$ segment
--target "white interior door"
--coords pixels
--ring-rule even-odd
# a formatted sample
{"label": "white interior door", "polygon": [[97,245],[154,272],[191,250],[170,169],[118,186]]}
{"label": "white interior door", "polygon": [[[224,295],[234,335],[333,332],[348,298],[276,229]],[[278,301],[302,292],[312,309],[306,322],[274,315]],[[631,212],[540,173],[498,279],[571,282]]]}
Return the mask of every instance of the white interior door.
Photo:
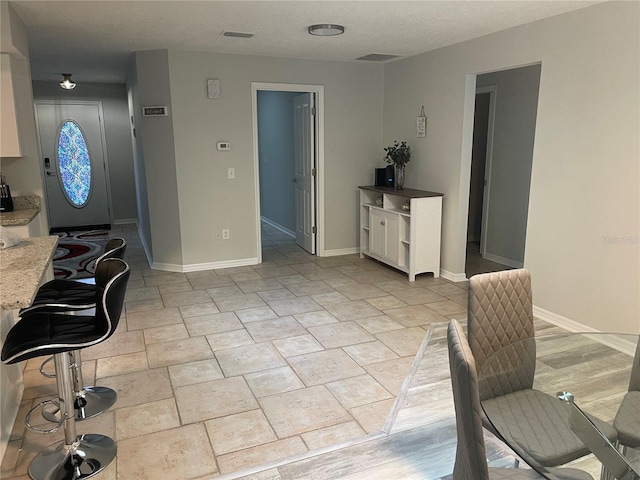
{"label": "white interior door", "polygon": [[305,93],[294,98],[294,152],[295,176],[293,180],[296,185],[295,201],[296,205],[296,240],[297,244],[312,254],[316,254],[315,209],[315,130],[314,124],[315,94]]}
{"label": "white interior door", "polygon": [[111,222],[110,215],[105,142],[102,119],[102,109],[100,104],[54,103],[36,102],[36,109],[39,137],[41,148],[50,229],[67,229],[79,227],[110,227]]}

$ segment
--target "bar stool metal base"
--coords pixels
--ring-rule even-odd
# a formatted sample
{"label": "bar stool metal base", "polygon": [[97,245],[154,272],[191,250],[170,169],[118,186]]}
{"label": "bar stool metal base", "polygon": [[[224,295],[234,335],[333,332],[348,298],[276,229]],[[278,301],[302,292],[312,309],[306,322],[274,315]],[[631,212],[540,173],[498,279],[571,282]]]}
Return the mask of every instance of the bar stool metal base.
{"label": "bar stool metal base", "polygon": [[[92,386],[84,388],[80,396],[76,396],[74,404],[75,421],[81,421],[99,415],[111,407],[117,399],[117,393],[111,388],[99,386]],[[42,413],[43,418],[51,422],[60,423],[60,413],[59,409],[49,410],[44,409]]]}
{"label": "bar stool metal base", "polygon": [[[99,386],[92,386],[83,388],[83,392],[80,397],[76,397],[75,406],[76,420],[82,420],[90,418],[100,414],[110,408],[117,401],[117,393],[111,388]],[[79,405],[80,403],[84,403],[84,405]]]}
{"label": "bar stool metal base", "polygon": [[65,441],[61,441],[51,445],[37,455],[32,461],[29,466],[28,472],[33,480],[75,480],[88,478],[105,469],[115,458],[117,451],[116,443],[109,437],[97,434],[86,434],[78,436],[72,446],[65,445]]}

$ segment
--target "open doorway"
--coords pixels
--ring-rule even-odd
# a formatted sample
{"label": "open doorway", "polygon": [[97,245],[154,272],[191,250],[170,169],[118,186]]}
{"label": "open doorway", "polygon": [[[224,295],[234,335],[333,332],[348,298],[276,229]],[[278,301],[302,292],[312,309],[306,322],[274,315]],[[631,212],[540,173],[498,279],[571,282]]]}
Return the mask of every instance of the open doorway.
{"label": "open doorway", "polygon": [[312,255],[323,255],[324,249],[322,232],[323,218],[322,200],[323,144],[322,113],[323,87],[310,85],[266,84],[253,83],[253,94],[254,132],[254,160],[256,176],[258,258],[261,263],[264,252],[273,250],[306,252]]}
{"label": "open doorway", "polygon": [[523,267],[524,261],[529,195],[541,65],[536,65],[501,71],[477,76],[475,102],[473,139],[469,197],[465,273],[468,278],[474,274]]}

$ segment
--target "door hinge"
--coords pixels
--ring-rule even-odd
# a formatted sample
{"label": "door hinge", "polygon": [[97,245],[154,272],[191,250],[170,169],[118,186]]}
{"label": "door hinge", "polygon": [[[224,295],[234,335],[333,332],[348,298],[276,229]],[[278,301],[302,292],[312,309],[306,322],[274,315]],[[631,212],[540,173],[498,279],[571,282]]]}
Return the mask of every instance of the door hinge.
{"label": "door hinge", "polygon": [[311,115],[314,116],[316,115],[316,108],[314,105],[311,109]]}
{"label": "door hinge", "polygon": [[314,226],[312,228],[312,233],[315,234],[317,233],[317,228],[318,227]]}
{"label": "door hinge", "polygon": [[312,168],[311,173],[311,175],[315,177],[316,175],[316,169],[314,168]]}

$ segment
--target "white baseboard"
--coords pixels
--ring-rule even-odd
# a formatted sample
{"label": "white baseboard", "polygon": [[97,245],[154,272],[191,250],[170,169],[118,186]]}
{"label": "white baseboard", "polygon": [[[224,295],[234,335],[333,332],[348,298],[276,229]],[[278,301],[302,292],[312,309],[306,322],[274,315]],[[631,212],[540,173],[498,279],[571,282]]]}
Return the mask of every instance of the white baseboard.
{"label": "white baseboard", "polygon": [[359,252],[359,248],[357,247],[353,247],[351,248],[327,250],[326,249],[323,256],[326,257],[336,256],[347,255],[358,254]]}
{"label": "white baseboard", "polygon": [[261,216],[261,221],[273,227],[289,236],[293,238],[295,238],[295,232],[263,216]]}
{"label": "white baseboard", "polygon": [[138,231],[141,243],[143,247],[148,262],[152,269],[173,272],[184,273],[207,270],[228,268],[232,267],[254,265],[259,263],[257,258],[250,258],[234,260],[196,264],[185,265],[157,262],[153,262],[151,253],[140,226],[138,226]]}
{"label": "white baseboard", "polygon": [[467,281],[467,279],[466,274],[462,273],[458,273],[458,274],[442,269],[440,269],[440,275],[444,278],[450,281],[457,282],[462,282]]}
{"label": "white baseboard", "polygon": [[514,268],[518,269],[519,268],[523,268],[523,263],[488,253],[483,256],[484,259],[504,265]]}
{"label": "white baseboard", "polygon": [[[534,305],[533,310],[534,317],[563,328],[571,332],[586,333],[602,333],[601,331],[593,328],[560,315],[554,313]],[[625,338],[617,337],[610,334],[605,336],[593,336],[594,340],[606,345],[617,350],[630,355],[634,355],[636,343]]]}
{"label": "white baseboard", "polygon": [[533,308],[533,312],[534,316],[549,323],[553,324],[571,332],[586,332],[593,333],[598,332],[598,330],[557,314],[534,305]]}
{"label": "white baseboard", "polygon": [[113,222],[114,225],[135,224],[137,227],[138,225],[138,219],[136,218],[128,218],[123,219],[114,219]]}
{"label": "white baseboard", "polygon": [[166,263],[154,262],[151,267],[158,270],[174,272],[184,273],[208,270],[229,268],[233,267],[254,265],[258,264],[258,259],[254,257],[255,258],[249,258],[234,260],[184,265]]}

